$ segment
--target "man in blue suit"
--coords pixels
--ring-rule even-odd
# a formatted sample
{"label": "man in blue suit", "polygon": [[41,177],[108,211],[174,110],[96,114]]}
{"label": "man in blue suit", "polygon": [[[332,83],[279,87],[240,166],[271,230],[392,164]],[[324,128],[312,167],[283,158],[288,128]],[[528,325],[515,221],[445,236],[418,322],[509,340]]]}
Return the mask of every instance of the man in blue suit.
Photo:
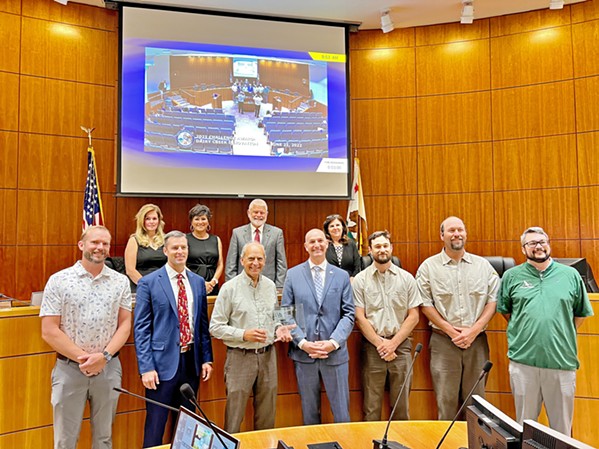
{"label": "man in blue suit", "polygon": [[[176,407],[183,405],[191,409],[194,407],[180,395],[179,387],[187,382],[197,392],[200,374],[204,382],[210,378],[212,370],[212,350],[208,324],[206,293],[204,279],[185,268],[188,252],[188,247],[186,235],[179,231],[172,231],[165,235],[164,252],[167,257],[167,264],[162,268],[140,279],[137,290],[136,304],[134,312],[134,332],[139,371],[141,375],[147,398]],[[143,448],[161,445],[168,414],[166,409],[147,403]]]}
{"label": "man in blue suit", "polygon": [[290,346],[289,354],[294,363],[302,407],[304,425],[317,424],[321,422],[320,409],[320,383],[322,378],[333,414],[335,422],[350,422],[349,407],[348,364],[349,358],[346,342],[354,326],[354,304],[348,273],[327,263],[325,257],[328,243],[322,230],[312,229],[306,234],[304,246],[309,255],[309,260],[289,270],[283,291],[282,306],[294,306],[297,328],[292,331],[293,340]]}

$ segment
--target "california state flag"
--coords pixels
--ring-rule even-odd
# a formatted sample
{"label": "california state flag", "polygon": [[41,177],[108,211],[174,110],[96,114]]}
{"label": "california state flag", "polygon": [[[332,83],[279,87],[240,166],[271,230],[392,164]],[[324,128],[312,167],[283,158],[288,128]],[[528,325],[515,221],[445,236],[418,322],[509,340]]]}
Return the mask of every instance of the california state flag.
{"label": "california state flag", "polygon": [[367,222],[363,195],[361,178],[358,158],[354,158],[354,173],[351,197],[348,208],[347,219],[348,233],[350,238],[355,241],[361,254],[365,256],[368,252],[368,237]]}

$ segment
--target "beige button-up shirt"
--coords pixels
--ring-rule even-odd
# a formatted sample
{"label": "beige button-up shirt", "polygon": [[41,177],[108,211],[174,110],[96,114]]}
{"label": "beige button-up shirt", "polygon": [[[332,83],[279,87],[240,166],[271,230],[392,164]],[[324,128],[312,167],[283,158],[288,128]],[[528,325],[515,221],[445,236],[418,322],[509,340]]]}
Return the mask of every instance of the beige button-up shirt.
{"label": "beige button-up shirt", "polygon": [[417,307],[423,302],[417,287],[414,277],[406,271],[392,264],[384,273],[380,273],[373,264],[357,274],[352,284],[355,306],[364,309],[366,317],[378,335],[387,338],[394,336],[400,329],[408,313],[408,309]]}
{"label": "beige button-up shirt", "polygon": [[481,315],[486,304],[490,302],[496,302],[500,280],[498,275],[486,259],[466,252],[458,264],[443,251],[438,254],[430,257],[423,262],[417,271],[416,278],[417,285],[423,300],[423,306],[434,306],[444,320],[453,326],[460,327],[471,327]]}

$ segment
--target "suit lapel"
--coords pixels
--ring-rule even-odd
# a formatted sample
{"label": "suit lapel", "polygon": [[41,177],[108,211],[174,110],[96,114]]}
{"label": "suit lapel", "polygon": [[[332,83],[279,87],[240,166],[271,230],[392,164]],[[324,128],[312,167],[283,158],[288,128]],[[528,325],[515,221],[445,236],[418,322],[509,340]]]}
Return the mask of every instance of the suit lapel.
{"label": "suit lapel", "polygon": [[248,243],[252,241],[253,239],[252,230],[253,228],[250,222],[244,229],[244,239],[245,243]]}
{"label": "suit lapel", "polygon": [[316,304],[319,305],[314,284],[313,276],[312,275],[309,262],[305,262],[304,264],[304,268],[303,270],[306,282],[306,285],[308,285],[313,297]]}
{"label": "suit lapel", "polygon": [[163,268],[159,276],[159,283],[168,299],[171,306],[176,315],[178,316],[178,311],[176,299],[174,296],[173,290],[167,273],[166,268]]}
{"label": "suit lapel", "polygon": [[329,288],[333,282],[334,280],[334,271],[331,264],[327,262],[327,268],[325,277],[325,281],[323,289],[322,297],[322,301],[323,301],[327,294]]}
{"label": "suit lapel", "polygon": [[269,225],[265,224],[263,228],[262,239],[261,238],[261,243],[265,249],[270,238],[270,234],[271,230]]}

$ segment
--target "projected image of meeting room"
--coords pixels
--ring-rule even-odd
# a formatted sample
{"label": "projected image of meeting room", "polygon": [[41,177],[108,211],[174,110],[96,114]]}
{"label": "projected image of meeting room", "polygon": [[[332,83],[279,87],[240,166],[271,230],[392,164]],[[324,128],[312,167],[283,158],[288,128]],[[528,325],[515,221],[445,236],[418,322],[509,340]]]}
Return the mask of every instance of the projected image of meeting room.
{"label": "projected image of meeting room", "polygon": [[144,152],[183,152],[216,155],[290,157],[325,158],[329,156],[327,71],[326,62],[285,58],[146,47],[146,72],[144,142]]}

